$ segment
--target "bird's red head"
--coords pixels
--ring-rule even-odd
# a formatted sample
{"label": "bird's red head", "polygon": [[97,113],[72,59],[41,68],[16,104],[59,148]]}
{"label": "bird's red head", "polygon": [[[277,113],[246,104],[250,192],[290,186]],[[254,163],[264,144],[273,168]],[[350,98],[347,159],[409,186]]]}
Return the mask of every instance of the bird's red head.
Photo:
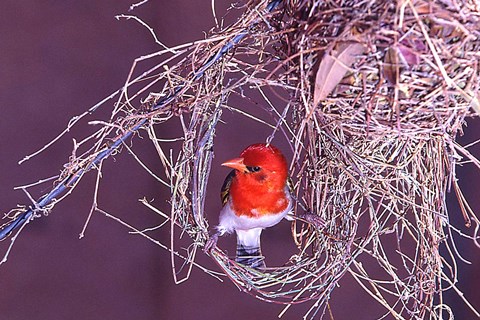
{"label": "bird's red head", "polygon": [[249,146],[241,152],[240,157],[222,163],[223,166],[227,166],[237,170],[239,174],[247,174],[261,178],[266,174],[272,175],[279,178],[283,184],[287,177],[287,162],[280,150],[272,145],[267,145],[263,143],[257,143]]}
{"label": "bird's red head", "polygon": [[287,161],[279,149],[271,145],[267,145],[263,143],[257,143],[249,146],[241,152],[240,157],[222,163],[223,166],[231,167],[237,171],[233,179],[230,192],[235,207],[239,214],[248,215],[252,212],[269,213],[279,212],[287,206],[287,200],[284,201],[285,195],[285,188],[287,184],[288,170]]}

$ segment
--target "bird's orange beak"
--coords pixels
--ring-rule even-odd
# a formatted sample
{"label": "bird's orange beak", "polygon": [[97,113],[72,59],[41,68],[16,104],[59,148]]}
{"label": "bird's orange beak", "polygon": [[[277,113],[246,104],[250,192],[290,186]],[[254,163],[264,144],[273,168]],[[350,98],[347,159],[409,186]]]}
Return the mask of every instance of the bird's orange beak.
{"label": "bird's orange beak", "polygon": [[235,158],[220,164],[223,166],[229,167],[243,172],[246,171],[247,171],[247,169],[243,161],[245,160],[242,158]]}

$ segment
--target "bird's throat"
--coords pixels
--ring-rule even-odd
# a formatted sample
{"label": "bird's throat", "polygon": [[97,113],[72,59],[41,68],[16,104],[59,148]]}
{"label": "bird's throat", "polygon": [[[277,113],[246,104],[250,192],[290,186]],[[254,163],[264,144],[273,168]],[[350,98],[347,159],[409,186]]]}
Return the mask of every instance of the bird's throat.
{"label": "bird's throat", "polygon": [[238,215],[250,217],[260,217],[265,215],[276,214],[284,211],[289,206],[289,201],[285,192],[285,186],[280,184],[280,187],[272,187],[272,184],[264,183],[259,183],[256,181],[240,181],[242,180],[232,183],[230,194],[232,198],[232,205],[235,212]]}

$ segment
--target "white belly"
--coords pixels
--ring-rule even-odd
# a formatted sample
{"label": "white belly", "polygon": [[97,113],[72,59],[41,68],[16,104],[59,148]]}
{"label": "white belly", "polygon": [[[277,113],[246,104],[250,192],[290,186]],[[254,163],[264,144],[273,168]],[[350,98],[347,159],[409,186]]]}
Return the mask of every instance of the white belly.
{"label": "white belly", "polygon": [[231,204],[231,200],[229,200],[225,206],[221,209],[219,220],[219,224],[217,227],[218,232],[222,235],[226,233],[231,233],[237,230],[247,230],[257,228],[263,229],[277,224],[291,211],[292,207],[292,202],[287,192],[287,196],[289,204],[285,210],[277,214],[272,214],[264,215],[257,217],[238,216],[234,214]]}

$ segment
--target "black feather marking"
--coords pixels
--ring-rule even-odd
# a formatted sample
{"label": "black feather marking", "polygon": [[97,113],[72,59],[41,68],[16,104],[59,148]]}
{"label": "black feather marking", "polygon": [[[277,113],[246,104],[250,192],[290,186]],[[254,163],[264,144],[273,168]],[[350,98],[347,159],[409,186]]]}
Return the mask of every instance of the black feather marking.
{"label": "black feather marking", "polygon": [[235,170],[232,170],[227,176],[225,179],[221,189],[221,197],[222,205],[225,206],[228,201],[229,196],[230,192],[230,187],[234,177],[236,176]]}
{"label": "black feather marking", "polygon": [[290,194],[293,195],[294,193],[294,185],[293,181],[289,175],[287,178],[287,184]]}

